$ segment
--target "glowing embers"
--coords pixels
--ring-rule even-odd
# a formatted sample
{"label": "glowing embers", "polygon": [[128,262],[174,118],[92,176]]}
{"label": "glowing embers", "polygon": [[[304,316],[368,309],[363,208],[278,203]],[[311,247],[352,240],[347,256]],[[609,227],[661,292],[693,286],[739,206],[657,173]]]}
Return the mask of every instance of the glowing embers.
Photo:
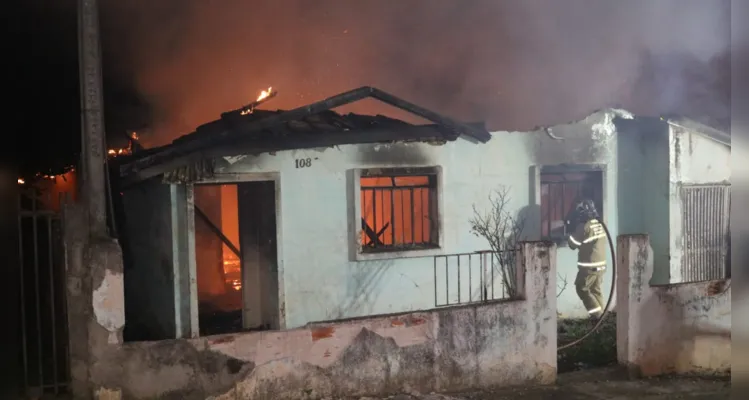
{"label": "glowing embers", "polygon": [[223,256],[224,256],[223,265],[224,273],[226,285],[236,291],[240,291],[242,287],[241,282],[241,260],[232,253],[224,251]]}
{"label": "glowing embers", "polygon": [[110,148],[107,152],[108,157],[115,157],[123,155],[127,155],[132,154],[133,146],[133,141],[138,141],[139,137],[136,132],[132,132],[130,136],[130,140],[128,146],[123,148]]}

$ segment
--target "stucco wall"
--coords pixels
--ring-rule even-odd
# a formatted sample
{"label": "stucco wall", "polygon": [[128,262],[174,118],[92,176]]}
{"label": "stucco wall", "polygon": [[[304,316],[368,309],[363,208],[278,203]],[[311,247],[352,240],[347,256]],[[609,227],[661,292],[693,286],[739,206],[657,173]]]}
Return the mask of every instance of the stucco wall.
{"label": "stucco wall", "polygon": [[174,291],[174,253],[172,243],[172,214],[171,187],[157,181],[146,183],[135,188],[124,191],[122,201],[126,220],[120,222],[122,231],[127,239],[123,244],[123,253],[126,259],[124,274],[125,284],[126,315],[128,324],[125,336],[127,340],[158,340],[176,337]]}
{"label": "stucco wall", "polygon": [[[474,204],[480,211],[489,208],[489,193],[503,185],[511,190],[511,208],[519,213],[530,216],[526,230],[529,239],[536,239],[540,231],[534,167],[567,163],[606,164],[604,219],[614,236],[617,231],[617,153],[613,111],[595,113],[582,121],[552,128],[553,134],[564,139],[554,140],[541,130],[534,132],[496,132],[487,144],[478,144],[462,139],[443,145],[434,145],[425,143],[340,146],[336,148],[290,151],[243,157],[218,172],[227,176],[239,173],[276,173],[280,175],[279,261],[284,290],[283,305],[287,327],[297,327],[315,321],[434,308],[434,275],[432,254],[403,258],[353,262],[349,249],[354,236],[350,227],[354,168],[405,166],[440,166],[441,172],[442,248],[438,254],[453,254],[487,249],[489,244],[469,233]],[[570,283],[559,299],[559,310],[565,315],[585,315],[585,311],[576,295],[572,284],[576,273],[576,253],[563,246],[558,252],[560,273]],[[311,167],[295,168],[295,159],[311,158]],[[610,278],[607,274],[604,290],[609,291]]]}
{"label": "stucco wall", "polygon": [[311,399],[335,396],[385,395],[413,391],[445,391],[535,383],[550,384],[556,380],[556,301],[554,280],[556,251],[553,244],[536,242],[522,244],[524,300],[448,308],[422,312],[316,324],[292,330],[245,333],[190,340],[185,339],[145,343],[106,344],[96,338],[106,334],[101,326],[92,325],[93,352],[90,388],[102,398],[151,399]]}
{"label": "stucco wall", "polygon": [[619,234],[648,233],[653,250],[654,268],[653,283],[667,283],[669,278],[669,140],[669,125],[658,118],[639,118],[632,120],[620,120],[617,125],[619,134],[618,185],[618,198]]}
{"label": "stucco wall", "polygon": [[669,238],[670,252],[670,277],[669,282],[674,283],[682,282],[681,269],[681,261],[683,240],[682,233],[682,201],[679,188],[680,184],[695,184],[728,183],[731,178],[731,169],[730,160],[731,148],[708,138],[699,133],[676,126],[672,126],[669,132],[669,200],[669,218],[670,234]]}
{"label": "stucco wall", "polygon": [[617,318],[617,349],[619,362],[631,368],[632,372],[647,376],[675,373],[686,374],[723,373],[729,371],[731,366],[731,289],[723,282],[708,282],[654,286],[649,282],[653,272],[653,251],[647,235],[623,235],[618,238],[617,254],[619,261],[617,288],[618,301]]}

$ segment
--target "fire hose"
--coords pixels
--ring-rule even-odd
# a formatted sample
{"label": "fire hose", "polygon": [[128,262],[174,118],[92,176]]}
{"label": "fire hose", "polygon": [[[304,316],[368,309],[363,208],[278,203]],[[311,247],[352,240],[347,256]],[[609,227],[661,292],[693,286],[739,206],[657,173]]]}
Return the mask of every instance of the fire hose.
{"label": "fire hose", "polygon": [[605,223],[601,220],[601,224],[607,237],[612,258],[612,282],[608,300],[604,308],[600,317],[594,326],[579,338],[571,342],[558,347],[558,351],[566,349],[576,345],[580,343],[591,335],[596,331],[597,331],[603,322],[612,304],[616,286],[616,256],[614,244],[608,229]]}

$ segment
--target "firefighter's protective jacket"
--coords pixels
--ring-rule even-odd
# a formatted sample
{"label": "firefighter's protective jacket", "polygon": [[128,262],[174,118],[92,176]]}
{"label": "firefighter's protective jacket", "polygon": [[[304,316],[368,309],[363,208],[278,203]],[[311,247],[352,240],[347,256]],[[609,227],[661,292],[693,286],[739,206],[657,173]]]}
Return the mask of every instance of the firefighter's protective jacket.
{"label": "firefighter's protective jacket", "polygon": [[597,219],[592,219],[583,224],[579,224],[573,234],[568,237],[568,244],[571,249],[578,249],[578,267],[593,267],[598,268],[605,267],[607,260],[607,237],[602,225]]}

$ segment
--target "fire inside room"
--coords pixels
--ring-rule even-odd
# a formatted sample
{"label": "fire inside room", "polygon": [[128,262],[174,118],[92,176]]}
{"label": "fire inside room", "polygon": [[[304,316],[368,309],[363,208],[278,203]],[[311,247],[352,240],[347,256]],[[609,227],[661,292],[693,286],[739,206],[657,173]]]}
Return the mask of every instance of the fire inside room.
{"label": "fire inside room", "polygon": [[195,244],[200,330],[202,335],[264,329],[278,329],[278,283],[276,259],[275,192],[274,182],[243,182],[235,184],[196,185],[194,190],[195,234]]}
{"label": "fire inside room", "polygon": [[362,227],[360,240],[363,252],[391,251],[401,249],[433,248],[438,246],[437,224],[432,221],[437,212],[436,201],[436,188],[437,176],[435,172],[416,175],[404,171],[400,173],[384,175],[366,172],[360,179],[360,194]]}

